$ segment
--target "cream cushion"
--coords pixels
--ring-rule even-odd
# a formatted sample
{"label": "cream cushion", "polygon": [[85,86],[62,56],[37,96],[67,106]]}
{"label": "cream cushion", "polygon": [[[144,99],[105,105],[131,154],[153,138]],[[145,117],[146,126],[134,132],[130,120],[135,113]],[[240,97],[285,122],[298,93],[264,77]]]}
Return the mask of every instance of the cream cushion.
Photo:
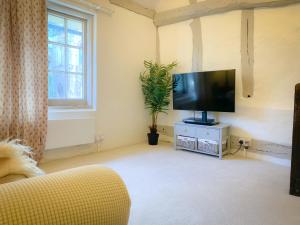
{"label": "cream cushion", "polygon": [[25,179],[18,181],[0,185],[0,225],[56,225],[60,224],[71,225],[126,225],[128,221],[130,209],[130,199],[125,185],[121,179],[115,172],[110,169],[97,166],[88,166],[74,169],[42,176]]}

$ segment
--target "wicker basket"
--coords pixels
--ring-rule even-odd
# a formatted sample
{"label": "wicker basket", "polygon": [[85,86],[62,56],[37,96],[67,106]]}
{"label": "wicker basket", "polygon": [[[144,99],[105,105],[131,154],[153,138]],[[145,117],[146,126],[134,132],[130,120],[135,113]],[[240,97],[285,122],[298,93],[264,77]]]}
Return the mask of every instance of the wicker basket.
{"label": "wicker basket", "polygon": [[179,148],[180,147],[192,150],[196,150],[197,148],[197,139],[195,138],[182,136],[178,135],[176,139],[176,144]]}

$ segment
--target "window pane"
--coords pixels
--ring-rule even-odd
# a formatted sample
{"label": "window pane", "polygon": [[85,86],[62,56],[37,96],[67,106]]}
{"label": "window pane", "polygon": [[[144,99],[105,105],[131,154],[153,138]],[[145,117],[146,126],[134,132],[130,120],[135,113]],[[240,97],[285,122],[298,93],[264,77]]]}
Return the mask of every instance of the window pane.
{"label": "window pane", "polygon": [[48,15],[48,40],[51,41],[55,42],[64,43],[65,41],[65,34],[64,19],[60,17],[49,14]]}
{"label": "window pane", "polygon": [[67,50],[67,69],[69,72],[73,72],[82,73],[83,71],[83,60],[82,49],[68,47]]}
{"label": "window pane", "polygon": [[67,96],[70,99],[82,99],[84,98],[83,93],[83,76],[79,75],[70,75],[68,76],[69,80],[69,82]]}
{"label": "window pane", "polygon": [[68,19],[67,22],[67,43],[70,45],[81,47],[82,46],[83,38],[83,23],[80,21],[72,20]]}
{"label": "window pane", "polygon": [[65,49],[63,46],[52,44],[48,44],[48,69],[50,70],[61,71],[65,71]]}
{"label": "window pane", "polygon": [[48,75],[48,98],[51,99],[62,99],[66,98],[66,77],[64,73],[57,73],[49,72]]}
{"label": "window pane", "polygon": [[87,79],[86,68],[86,53],[85,49],[86,43],[85,28],[88,21],[74,17],[76,14],[76,10],[68,15],[55,10],[54,11],[49,10],[48,15],[48,87],[49,93],[48,91],[49,104],[65,106],[78,104],[78,102],[85,102],[87,94],[86,85]]}

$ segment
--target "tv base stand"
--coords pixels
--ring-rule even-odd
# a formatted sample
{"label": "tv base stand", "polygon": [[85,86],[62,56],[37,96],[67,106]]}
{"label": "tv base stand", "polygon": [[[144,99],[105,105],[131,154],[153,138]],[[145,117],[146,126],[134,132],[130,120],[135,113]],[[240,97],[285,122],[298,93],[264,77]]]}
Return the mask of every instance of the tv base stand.
{"label": "tv base stand", "polygon": [[195,115],[195,111],[194,113],[194,117],[185,119],[183,121],[184,123],[193,124],[203,125],[210,126],[216,125],[219,123],[214,121],[216,120],[212,119],[208,119],[207,112],[208,111],[203,111],[202,113],[202,117],[200,118],[196,118]]}
{"label": "tv base stand", "polygon": [[200,125],[213,126],[219,124],[218,122],[217,122],[213,119],[208,119],[205,121],[204,121],[200,118],[195,118],[191,117],[191,118],[184,119],[183,122],[189,124],[196,124]]}

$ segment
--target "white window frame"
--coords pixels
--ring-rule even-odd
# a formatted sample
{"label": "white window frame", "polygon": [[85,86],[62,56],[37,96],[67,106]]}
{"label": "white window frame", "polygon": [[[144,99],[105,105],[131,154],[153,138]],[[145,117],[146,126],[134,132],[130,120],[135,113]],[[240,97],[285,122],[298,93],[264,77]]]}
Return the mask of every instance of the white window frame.
{"label": "white window frame", "polygon": [[93,108],[95,104],[95,85],[94,87],[95,80],[95,76],[96,72],[94,63],[95,59],[95,51],[94,53],[95,45],[95,28],[95,18],[94,20],[95,15],[82,11],[77,8],[73,8],[63,5],[51,2],[48,2],[47,9],[48,9],[48,13],[73,19],[80,19],[84,21],[86,25],[84,28],[84,36],[85,42],[83,47],[84,55],[84,84],[83,88],[84,92],[84,99],[49,99],[48,102],[49,108],[70,109],[74,109],[78,108],[80,109]]}

